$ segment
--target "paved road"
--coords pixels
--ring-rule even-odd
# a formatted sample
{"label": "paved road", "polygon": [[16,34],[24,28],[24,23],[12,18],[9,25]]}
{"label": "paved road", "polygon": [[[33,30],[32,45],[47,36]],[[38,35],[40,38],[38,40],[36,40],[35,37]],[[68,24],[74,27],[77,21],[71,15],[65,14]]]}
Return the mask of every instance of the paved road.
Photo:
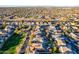
{"label": "paved road", "polygon": [[26,35],[27,33],[25,40],[25,41],[22,47],[21,48],[20,52],[18,53],[22,54],[26,53],[26,49],[28,45],[29,39],[31,38],[29,38],[31,30],[31,28],[30,30],[31,26],[27,32],[26,30]]}

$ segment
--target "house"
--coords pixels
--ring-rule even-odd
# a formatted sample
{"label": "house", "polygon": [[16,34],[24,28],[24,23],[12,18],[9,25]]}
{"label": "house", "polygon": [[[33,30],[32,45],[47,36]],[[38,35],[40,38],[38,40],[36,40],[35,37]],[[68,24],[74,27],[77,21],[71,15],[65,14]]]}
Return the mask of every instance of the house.
{"label": "house", "polygon": [[0,32],[0,47],[1,49],[3,45],[6,40],[12,35],[13,35],[15,29],[14,26],[8,25],[5,27],[6,28],[1,31]]}

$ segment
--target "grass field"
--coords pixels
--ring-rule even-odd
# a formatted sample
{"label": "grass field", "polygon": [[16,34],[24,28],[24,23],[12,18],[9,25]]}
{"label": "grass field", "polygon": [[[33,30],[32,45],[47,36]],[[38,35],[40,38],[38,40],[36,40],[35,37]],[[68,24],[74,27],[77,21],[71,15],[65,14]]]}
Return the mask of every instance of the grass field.
{"label": "grass field", "polygon": [[14,33],[5,43],[0,51],[0,53],[7,54],[12,54],[16,53],[16,49],[17,45],[19,45],[24,37],[25,37],[24,33],[21,34],[23,35],[20,35],[16,33]]}

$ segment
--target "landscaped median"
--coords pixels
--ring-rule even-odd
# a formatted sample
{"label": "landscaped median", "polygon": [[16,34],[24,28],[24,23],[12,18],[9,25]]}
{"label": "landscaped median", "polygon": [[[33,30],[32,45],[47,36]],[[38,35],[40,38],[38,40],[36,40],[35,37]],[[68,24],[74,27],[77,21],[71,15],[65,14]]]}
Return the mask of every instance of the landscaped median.
{"label": "landscaped median", "polygon": [[26,36],[24,32],[21,32],[17,34],[16,31],[4,44],[1,50],[0,49],[0,53],[7,54],[13,54],[17,53],[20,49],[22,44],[23,44],[25,40],[25,36]]}

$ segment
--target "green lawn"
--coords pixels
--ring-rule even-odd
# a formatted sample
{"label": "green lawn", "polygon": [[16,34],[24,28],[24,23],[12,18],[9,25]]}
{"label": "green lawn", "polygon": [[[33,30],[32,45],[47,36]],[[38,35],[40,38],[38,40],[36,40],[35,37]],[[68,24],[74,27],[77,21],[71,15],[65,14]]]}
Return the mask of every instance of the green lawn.
{"label": "green lawn", "polygon": [[23,32],[22,35],[21,35],[14,33],[5,43],[0,51],[0,53],[2,53],[11,54],[16,53],[16,46],[20,44],[22,40],[25,36]]}

